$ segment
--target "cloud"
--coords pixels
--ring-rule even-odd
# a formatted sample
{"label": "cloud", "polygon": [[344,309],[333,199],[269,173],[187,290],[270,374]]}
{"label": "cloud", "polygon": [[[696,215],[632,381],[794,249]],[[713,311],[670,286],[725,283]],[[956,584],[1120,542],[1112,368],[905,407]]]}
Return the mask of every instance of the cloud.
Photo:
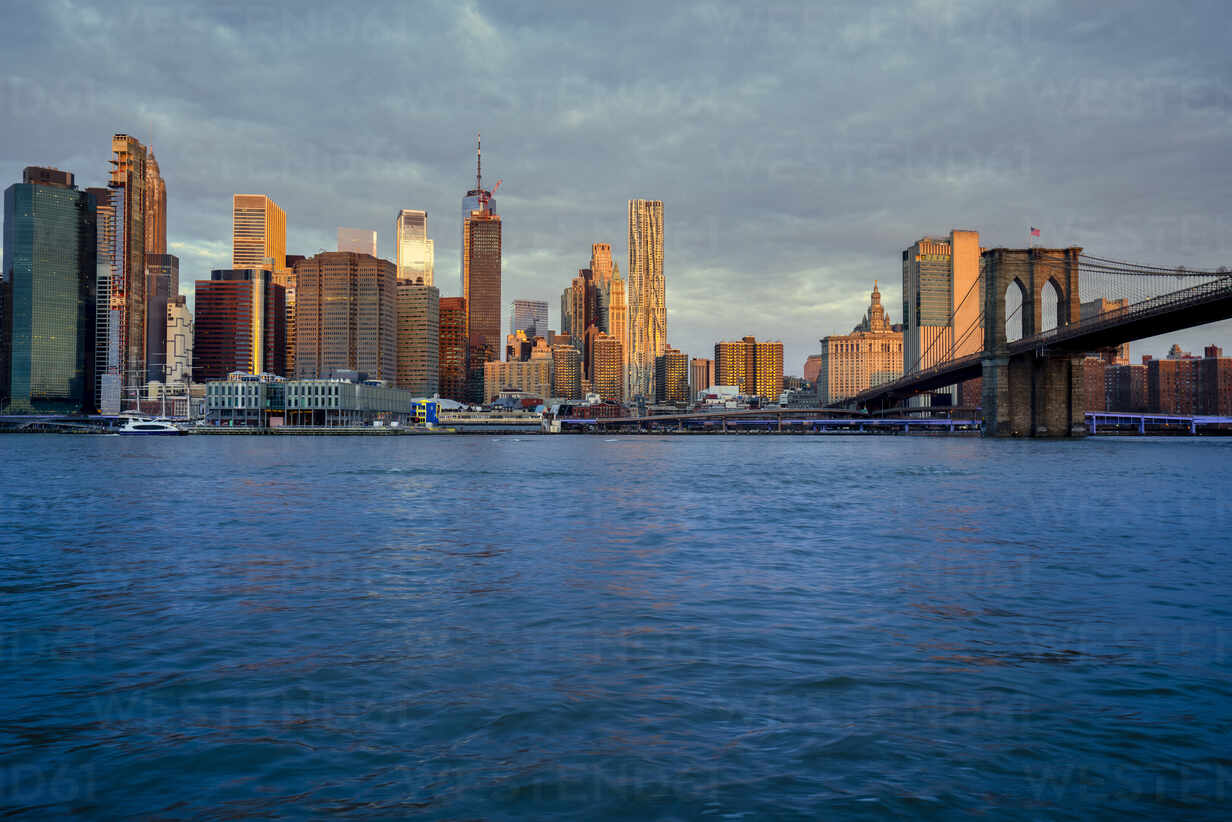
{"label": "cloud", "polygon": [[[268,193],[288,212],[288,251],[331,249],[339,224],[377,229],[383,254],[392,256],[392,223],[399,208],[426,208],[443,293],[457,293],[460,199],[474,181],[474,132],[483,131],[485,180],[504,179],[497,205],[504,219],[504,298],[546,299],[552,307],[596,241],[611,242],[623,271],[628,198],[663,199],[670,343],[694,356],[706,356],[717,340],[753,334],[785,341],[787,370],[796,374],[821,335],[846,332],[861,318],[874,278],[893,317],[900,313],[901,250],[920,237],[958,227],[979,229],[986,245],[1022,245],[1028,225],[1040,226],[1047,244],[1079,244],[1104,257],[1197,267],[1229,263],[1232,196],[1220,183],[1232,170],[1232,62],[1222,41],[1228,12],[1214,1],[1172,6],[1047,2],[785,3],[751,4],[642,2],[586,8],[564,3],[388,3],[352,8],[325,2],[126,3],[60,0],[3,16],[9,44],[0,55],[0,110],[7,115],[0,178],[15,181],[27,164],[52,164],[74,171],[83,185],[105,183],[111,132],[126,131],[154,146],[169,189],[169,234],[186,284],[227,261],[232,193]],[[1189,349],[1209,340],[1232,348],[1228,324],[1170,336]],[[1145,341],[1134,352],[1163,354],[1166,344]]]}

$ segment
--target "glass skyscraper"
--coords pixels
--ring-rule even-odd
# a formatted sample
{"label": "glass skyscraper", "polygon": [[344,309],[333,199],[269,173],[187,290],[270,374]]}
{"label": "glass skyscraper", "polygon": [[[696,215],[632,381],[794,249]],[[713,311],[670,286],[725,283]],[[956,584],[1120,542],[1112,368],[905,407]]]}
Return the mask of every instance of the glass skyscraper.
{"label": "glass skyscraper", "polygon": [[3,314],[0,323],[0,342],[8,367],[0,372],[0,405],[13,413],[94,411],[93,372],[96,215],[93,196],[74,187],[72,174],[28,167],[21,183],[6,188],[4,199],[3,274]]}
{"label": "glass skyscraper", "polygon": [[524,332],[531,341],[536,335],[546,337],[549,326],[549,307],[546,301],[515,299],[511,304],[509,333],[514,334],[519,330]]}
{"label": "glass skyscraper", "polygon": [[431,242],[427,235],[427,212],[421,210],[401,209],[395,221],[395,251],[398,280],[414,282],[421,279],[423,285],[432,286],[434,278]]}

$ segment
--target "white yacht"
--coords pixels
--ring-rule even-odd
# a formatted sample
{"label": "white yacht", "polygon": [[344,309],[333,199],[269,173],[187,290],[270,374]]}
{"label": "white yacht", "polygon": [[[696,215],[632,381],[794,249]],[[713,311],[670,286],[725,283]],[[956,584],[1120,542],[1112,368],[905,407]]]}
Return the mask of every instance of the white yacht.
{"label": "white yacht", "polygon": [[124,424],[118,429],[118,434],[129,435],[179,435],[185,433],[180,427],[169,420],[158,418],[143,418],[133,417],[125,420]]}

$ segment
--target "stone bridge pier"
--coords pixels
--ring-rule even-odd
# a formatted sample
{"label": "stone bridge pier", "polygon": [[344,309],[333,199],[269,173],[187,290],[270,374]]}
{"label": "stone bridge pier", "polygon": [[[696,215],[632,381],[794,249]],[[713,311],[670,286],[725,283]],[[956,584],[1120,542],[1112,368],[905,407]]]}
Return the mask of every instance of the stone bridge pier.
{"label": "stone bridge pier", "polygon": [[1049,351],[1045,340],[1030,349],[1010,355],[1006,332],[1006,294],[1014,286],[1022,296],[1022,339],[1033,337],[1040,332],[1044,289],[1053,288],[1057,297],[1057,329],[1080,320],[1079,275],[1079,247],[1060,249],[991,249],[983,253],[985,342],[982,358],[982,408],[985,437],[1080,437],[1086,435],[1081,355]]}

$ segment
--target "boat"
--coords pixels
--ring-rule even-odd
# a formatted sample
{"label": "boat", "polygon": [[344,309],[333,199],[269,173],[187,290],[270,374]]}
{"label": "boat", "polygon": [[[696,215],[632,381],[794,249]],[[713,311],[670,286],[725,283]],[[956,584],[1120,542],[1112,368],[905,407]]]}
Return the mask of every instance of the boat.
{"label": "boat", "polygon": [[158,418],[135,418],[127,418],[123,425],[118,429],[118,433],[124,435],[180,435],[185,432],[177,425],[169,420]]}

